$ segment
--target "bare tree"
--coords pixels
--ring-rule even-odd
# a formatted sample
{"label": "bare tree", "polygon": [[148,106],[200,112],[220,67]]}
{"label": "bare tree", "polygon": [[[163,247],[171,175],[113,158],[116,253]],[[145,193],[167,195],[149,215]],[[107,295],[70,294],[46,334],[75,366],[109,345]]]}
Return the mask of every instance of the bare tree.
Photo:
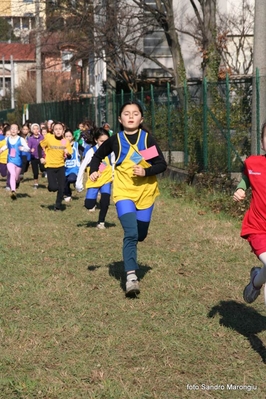
{"label": "bare tree", "polygon": [[186,27],[178,26],[178,32],[189,36],[193,38],[198,48],[198,52],[201,54],[202,60],[201,67],[202,65],[202,73],[203,77],[207,77],[209,81],[217,81],[218,73],[220,62],[220,56],[217,44],[217,26],[216,22],[217,4],[217,0],[189,0],[194,12],[194,16],[188,16],[187,18]]}
{"label": "bare tree", "polygon": [[254,5],[247,0],[243,0],[241,4],[231,8],[230,13],[223,14],[218,12],[217,16],[218,18],[218,23],[217,48],[221,58],[221,73],[226,72],[230,74],[242,76],[252,74],[253,64],[253,43],[254,21]]}
{"label": "bare tree", "polygon": [[139,21],[145,28],[143,33],[147,35],[148,33],[153,32],[159,29],[164,33],[172,58],[173,65],[173,69],[166,68],[164,64],[159,62],[157,56],[150,53],[150,55],[144,52],[140,52],[141,56],[149,59],[165,70],[173,76],[175,87],[182,86],[186,77],[185,68],[178,36],[175,24],[176,17],[172,0],[154,0],[154,3],[137,0],[132,1],[138,6],[140,13],[138,16]]}
{"label": "bare tree", "polygon": [[[175,15],[172,0],[154,0],[153,4],[135,0],[130,3],[125,0],[114,1],[108,0],[87,8],[82,1],[74,9],[66,8],[65,1],[61,2],[60,8],[55,11],[53,19],[54,23],[47,27],[50,29],[59,24],[63,14],[68,12],[67,25],[64,29],[63,23],[61,29],[64,33],[65,40],[70,43],[69,36],[72,31],[72,42],[76,42],[76,49],[75,58],[84,59],[93,50],[94,63],[103,58],[114,83],[116,79],[124,80],[131,90],[136,90],[138,81],[145,62],[154,65],[172,79],[176,87],[182,85],[186,75],[177,32],[175,26]],[[172,61],[172,66],[166,65],[156,50],[147,52],[144,45],[146,38],[155,32],[161,32],[162,39],[157,41],[157,49],[161,46],[162,41],[166,41]],[[71,21],[70,14],[79,22],[78,33],[87,38],[87,44],[77,35],[75,39],[73,33],[75,27]]]}

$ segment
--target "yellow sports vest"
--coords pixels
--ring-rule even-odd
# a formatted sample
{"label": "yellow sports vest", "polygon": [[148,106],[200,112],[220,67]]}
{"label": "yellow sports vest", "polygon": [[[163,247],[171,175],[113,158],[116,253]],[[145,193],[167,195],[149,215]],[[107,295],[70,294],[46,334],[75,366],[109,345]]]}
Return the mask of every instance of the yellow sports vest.
{"label": "yellow sports vest", "polygon": [[[9,149],[4,150],[0,155],[0,163],[3,164],[7,164],[8,150]],[[0,148],[6,145],[7,143],[5,139],[0,141]]]}
{"label": "yellow sports vest", "polygon": [[144,177],[140,176],[135,176],[133,173],[133,166],[137,163],[144,168],[151,167],[150,163],[144,160],[139,151],[143,150],[147,148],[147,137],[148,133],[140,130],[136,144],[132,145],[128,140],[125,134],[121,132],[117,134],[120,149],[118,157],[115,163],[113,190],[113,199],[115,203],[120,200],[129,199],[135,203],[137,209],[144,209],[148,208],[154,204],[156,198],[159,194],[158,184],[156,176],[148,176]]}
{"label": "yellow sports vest", "polygon": [[[104,159],[100,165],[99,170],[100,175],[97,180],[97,181],[94,182],[90,180],[90,178],[87,179],[86,184],[86,188],[97,188],[101,187],[105,184],[112,182],[113,178],[112,173],[112,168],[109,157],[108,156],[104,158]],[[89,177],[90,173],[90,169],[91,168],[87,167],[87,174]]]}

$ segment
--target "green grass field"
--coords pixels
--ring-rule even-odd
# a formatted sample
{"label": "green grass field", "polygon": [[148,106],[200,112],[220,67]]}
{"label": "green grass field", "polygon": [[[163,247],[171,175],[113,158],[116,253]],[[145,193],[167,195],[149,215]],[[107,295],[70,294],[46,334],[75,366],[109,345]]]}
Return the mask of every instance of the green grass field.
{"label": "green grass field", "polygon": [[139,272],[141,291],[139,298],[133,299],[125,298],[121,249],[123,234],[112,203],[107,218],[107,230],[101,231],[95,229],[98,213],[89,213],[83,206],[84,192],[77,194],[61,213],[52,211],[56,194],[47,192],[45,179],[40,180],[40,189],[33,190],[30,170],[18,191],[18,199],[14,202],[4,189],[5,181],[0,181],[1,231],[0,318],[0,399],[81,399],[115,399],[258,398],[266,398],[265,370],[266,366],[266,310],[262,294],[253,305],[246,305],[242,299],[242,291],[248,281],[250,267],[259,264],[246,242],[239,237],[241,221],[202,209],[184,197],[171,198],[166,180],[160,180],[161,195],[157,200],[148,237],[138,248]]}

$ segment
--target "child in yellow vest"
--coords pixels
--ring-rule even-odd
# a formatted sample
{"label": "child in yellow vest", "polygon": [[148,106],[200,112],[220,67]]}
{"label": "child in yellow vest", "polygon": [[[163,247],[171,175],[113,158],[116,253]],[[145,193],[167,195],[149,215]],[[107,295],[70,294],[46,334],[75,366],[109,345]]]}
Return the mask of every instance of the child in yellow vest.
{"label": "child in yellow vest", "polygon": [[[8,148],[7,149],[3,151],[0,155],[0,175],[3,177],[7,177],[6,186],[6,190],[10,191],[10,187],[9,176],[7,168]],[[3,137],[9,137],[11,134],[10,130],[10,126],[8,125],[7,127],[3,128]],[[6,140],[4,139],[0,141],[0,148],[1,148],[6,145]]]}
{"label": "child in yellow vest", "polygon": [[126,296],[136,296],[140,291],[136,272],[139,268],[137,261],[137,245],[138,241],[143,241],[147,235],[155,200],[159,193],[156,175],[165,171],[167,166],[165,159],[158,145],[152,135],[142,126],[143,118],[143,110],[138,102],[133,101],[123,104],[119,114],[119,120],[121,127],[121,131],[111,137],[101,145],[94,155],[90,167],[90,180],[94,182],[100,177],[99,169],[100,161],[113,152],[115,155],[115,160],[113,190],[113,197],[120,222],[124,231],[123,246],[123,258],[125,271],[127,275],[126,288]]}
{"label": "child in yellow vest", "polygon": [[65,127],[61,122],[57,122],[53,124],[53,129],[52,134],[47,134],[44,139],[40,143],[40,145],[43,149],[45,153],[45,158],[41,158],[40,160],[42,164],[45,164],[47,174],[48,184],[48,191],[53,192],[57,192],[56,201],[54,208],[54,212],[60,210],[64,195],[65,181],[65,161],[66,157],[71,156],[73,150],[71,145],[69,141],[64,138],[64,131]]}
{"label": "child in yellow vest", "polygon": [[[110,204],[111,188],[111,184],[113,179],[112,174],[112,165],[114,162],[114,153],[109,156],[105,157],[99,168],[100,172],[100,176],[94,183],[89,177],[86,183],[87,193],[86,191],[85,206],[89,211],[94,211],[96,206],[97,196],[99,192],[101,194],[100,205],[100,209],[98,222],[96,227],[99,229],[105,229],[105,220],[108,209]],[[83,177],[85,169],[87,168],[87,172],[89,176],[89,166],[92,158],[94,154],[103,143],[110,137],[109,132],[102,128],[98,128],[100,129],[96,129],[93,135],[96,145],[92,146],[86,153],[85,157],[82,162],[80,167],[79,172],[77,177],[76,186],[77,191],[83,191]]]}

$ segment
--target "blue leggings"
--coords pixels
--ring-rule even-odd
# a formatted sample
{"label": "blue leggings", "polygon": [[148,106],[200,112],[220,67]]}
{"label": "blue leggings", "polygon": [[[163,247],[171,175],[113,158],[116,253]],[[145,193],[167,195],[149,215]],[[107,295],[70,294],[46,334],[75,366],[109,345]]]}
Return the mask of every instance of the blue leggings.
{"label": "blue leggings", "polygon": [[121,224],[124,231],[123,246],[123,252],[124,268],[126,272],[128,271],[137,270],[139,267],[137,263],[137,245],[138,241],[143,241],[146,237],[148,233],[148,230],[154,205],[146,209],[142,210],[138,210],[135,205],[133,201],[129,200],[121,200],[116,203],[116,208],[119,220]]}
{"label": "blue leggings", "polygon": [[96,204],[98,192],[102,193],[101,194],[100,205],[100,210],[99,215],[98,222],[105,222],[106,214],[107,214],[110,203],[111,187],[111,183],[107,183],[102,186],[103,187],[97,188],[88,188],[86,193],[85,202],[84,204],[87,209],[93,209]]}

